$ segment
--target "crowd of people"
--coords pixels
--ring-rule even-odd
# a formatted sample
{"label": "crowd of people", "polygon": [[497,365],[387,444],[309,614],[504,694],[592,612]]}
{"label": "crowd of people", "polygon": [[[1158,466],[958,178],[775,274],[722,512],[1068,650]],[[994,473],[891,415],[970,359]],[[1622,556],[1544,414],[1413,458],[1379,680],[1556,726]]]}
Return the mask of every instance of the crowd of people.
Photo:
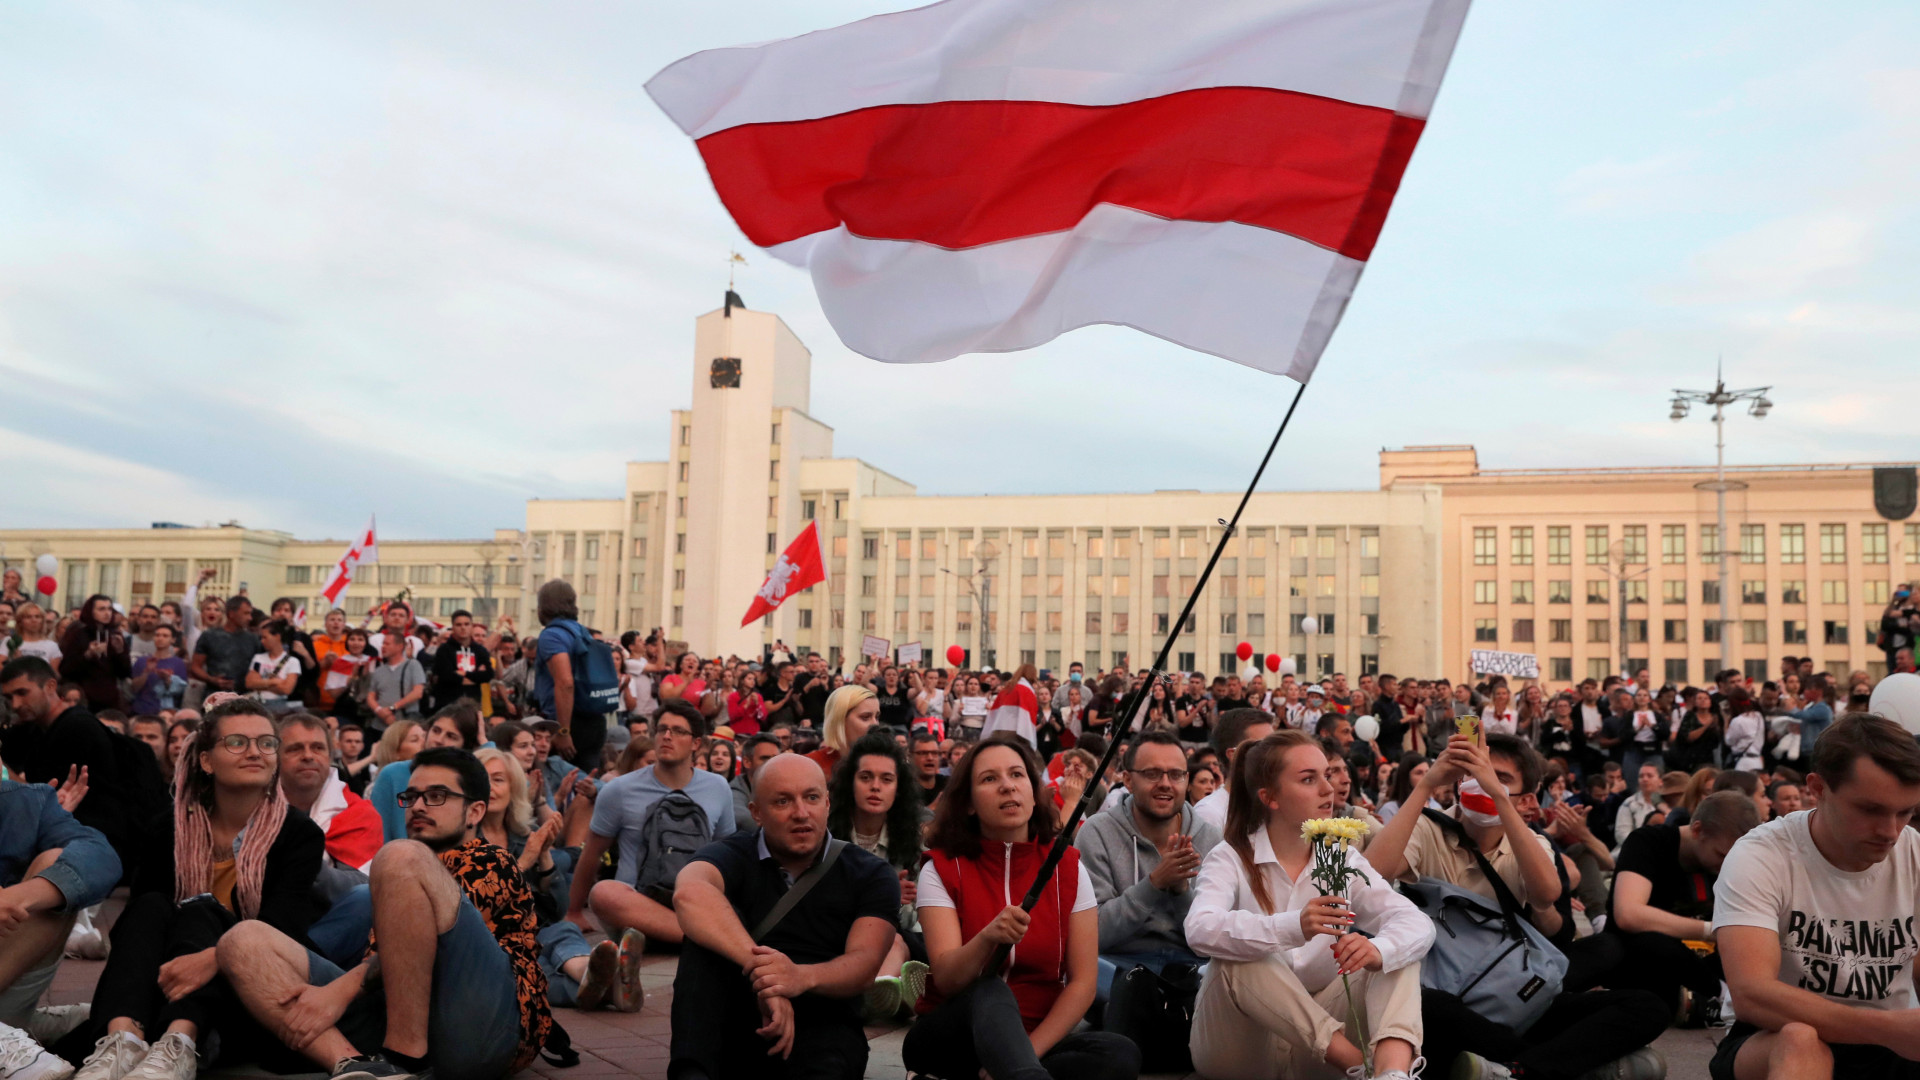
{"label": "crowd of people", "polygon": [[[1840,680],[1795,657],[1760,683],[1728,670],[1707,686],[1655,686],[1644,670],[1553,693],[1517,680],[1176,673],[953,669],[870,660],[843,671],[777,643],[762,657],[705,658],[638,631],[612,642],[583,623],[570,585],[541,586],[535,633],[457,613],[442,627],[391,601],[364,627],[333,610],[310,632],[291,601],[201,596],[204,579],[179,604],[125,612],[96,595],[54,628],[39,607],[0,596],[0,1080],[191,1080],[200,1068],[246,1063],[357,1080],[495,1080],[545,1058],[572,1061],[565,1011],[643,1009],[642,954],[676,951],[669,1077],[863,1077],[872,1025],[906,1023],[905,1068],[933,1079],[1104,1080],[1191,1069],[1217,1080],[1305,1076],[1660,1080],[1667,1066],[1652,1044],[1670,1025],[1723,1028],[1714,1080],[1920,1075],[1913,908],[1920,891],[1920,750],[1905,729],[1868,711],[1866,673]],[[106,960],[87,1006],[42,1003],[67,955]]]}

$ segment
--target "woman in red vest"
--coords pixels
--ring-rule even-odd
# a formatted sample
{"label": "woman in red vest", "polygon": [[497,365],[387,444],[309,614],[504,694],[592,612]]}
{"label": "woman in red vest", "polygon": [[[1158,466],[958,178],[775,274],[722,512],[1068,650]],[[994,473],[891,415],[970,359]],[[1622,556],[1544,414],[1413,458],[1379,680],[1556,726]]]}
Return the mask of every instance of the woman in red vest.
{"label": "woman in red vest", "polygon": [[[1002,734],[976,743],[954,768],[948,790],[938,802],[917,887],[919,915],[932,968],[928,989],[917,1005],[920,1018],[903,1043],[903,1062],[910,1071],[969,1078],[983,1070],[997,1080],[1134,1080],[1140,1069],[1140,1051],[1125,1037],[1105,1032],[1071,1033],[1094,999],[1097,980],[1098,918],[1092,884],[1071,846],[1030,913],[1019,907],[1060,827],[1050,798],[1043,798],[1042,765],[1028,743]],[[1012,947],[1006,963],[991,969],[994,955],[1002,945]]]}

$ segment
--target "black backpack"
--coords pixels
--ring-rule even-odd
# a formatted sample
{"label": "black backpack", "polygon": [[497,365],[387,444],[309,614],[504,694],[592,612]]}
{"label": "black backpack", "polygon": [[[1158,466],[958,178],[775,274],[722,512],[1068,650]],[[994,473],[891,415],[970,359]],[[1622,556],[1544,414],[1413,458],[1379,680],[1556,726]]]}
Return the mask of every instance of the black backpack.
{"label": "black backpack", "polygon": [[684,791],[671,791],[654,803],[640,822],[640,842],[637,849],[634,888],[659,903],[670,906],[676,877],[697,851],[713,840],[713,828],[705,810]]}
{"label": "black backpack", "polygon": [[1197,966],[1189,963],[1171,963],[1158,975],[1142,964],[1116,974],[1104,1013],[1103,1030],[1129,1038],[1142,1053],[1142,1073],[1186,1073],[1191,1071],[1190,1035],[1201,979]]}

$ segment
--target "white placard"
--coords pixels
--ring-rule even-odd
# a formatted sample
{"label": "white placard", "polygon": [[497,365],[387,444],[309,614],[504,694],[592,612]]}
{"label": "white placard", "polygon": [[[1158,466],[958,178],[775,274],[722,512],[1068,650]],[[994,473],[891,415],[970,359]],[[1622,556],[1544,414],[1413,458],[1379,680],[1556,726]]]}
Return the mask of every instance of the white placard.
{"label": "white placard", "polygon": [[876,657],[884,657],[891,651],[890,639],[868,635],[864,635],[861,651],[863,656]]}
{"label": "white placard", "polygon": [[912,642],[901,646],[898,652],[897,661],[902,664],[912,664],[921,662],[923,657],[923,651],[921,642]]}
{"label": "white placard", "polygon": [[1470,650],[1471,671],[1481,674],[1497,674],[1513,677],[1535,679],[1539,678],[1538,657],[1532,654],[1487,650]]}

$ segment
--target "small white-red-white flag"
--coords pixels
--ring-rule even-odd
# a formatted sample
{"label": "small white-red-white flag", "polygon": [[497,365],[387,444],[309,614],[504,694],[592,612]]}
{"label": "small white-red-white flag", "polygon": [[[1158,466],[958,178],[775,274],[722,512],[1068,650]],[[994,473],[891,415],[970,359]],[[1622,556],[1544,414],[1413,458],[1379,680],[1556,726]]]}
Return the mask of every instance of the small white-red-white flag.
{"label": "small white-red-white flag", "polygon": [[340,597],[351,581],[353,572],[362,563],[377,562],[378,558],[375,519],[374,515],[370,515],[368,523],[359,540],[351,544],[336,563],[321,591],[330,606],[338,606]]}
{"label": "small white-red-white flag", "polygon": [[1468,7],[1468,0],[947,0],[785,40],[697,53],[670,65],[647,83],[649,94],[695,142],[721,199],[745,235],[777,257],[810,271],[826,315],[848,347],[882,361],[931,363],[964,353],[1025,350],[1080,326],[1127,325],[1200,351],[1304,381],[1311,375],[1371,253],[1430,110]]}

